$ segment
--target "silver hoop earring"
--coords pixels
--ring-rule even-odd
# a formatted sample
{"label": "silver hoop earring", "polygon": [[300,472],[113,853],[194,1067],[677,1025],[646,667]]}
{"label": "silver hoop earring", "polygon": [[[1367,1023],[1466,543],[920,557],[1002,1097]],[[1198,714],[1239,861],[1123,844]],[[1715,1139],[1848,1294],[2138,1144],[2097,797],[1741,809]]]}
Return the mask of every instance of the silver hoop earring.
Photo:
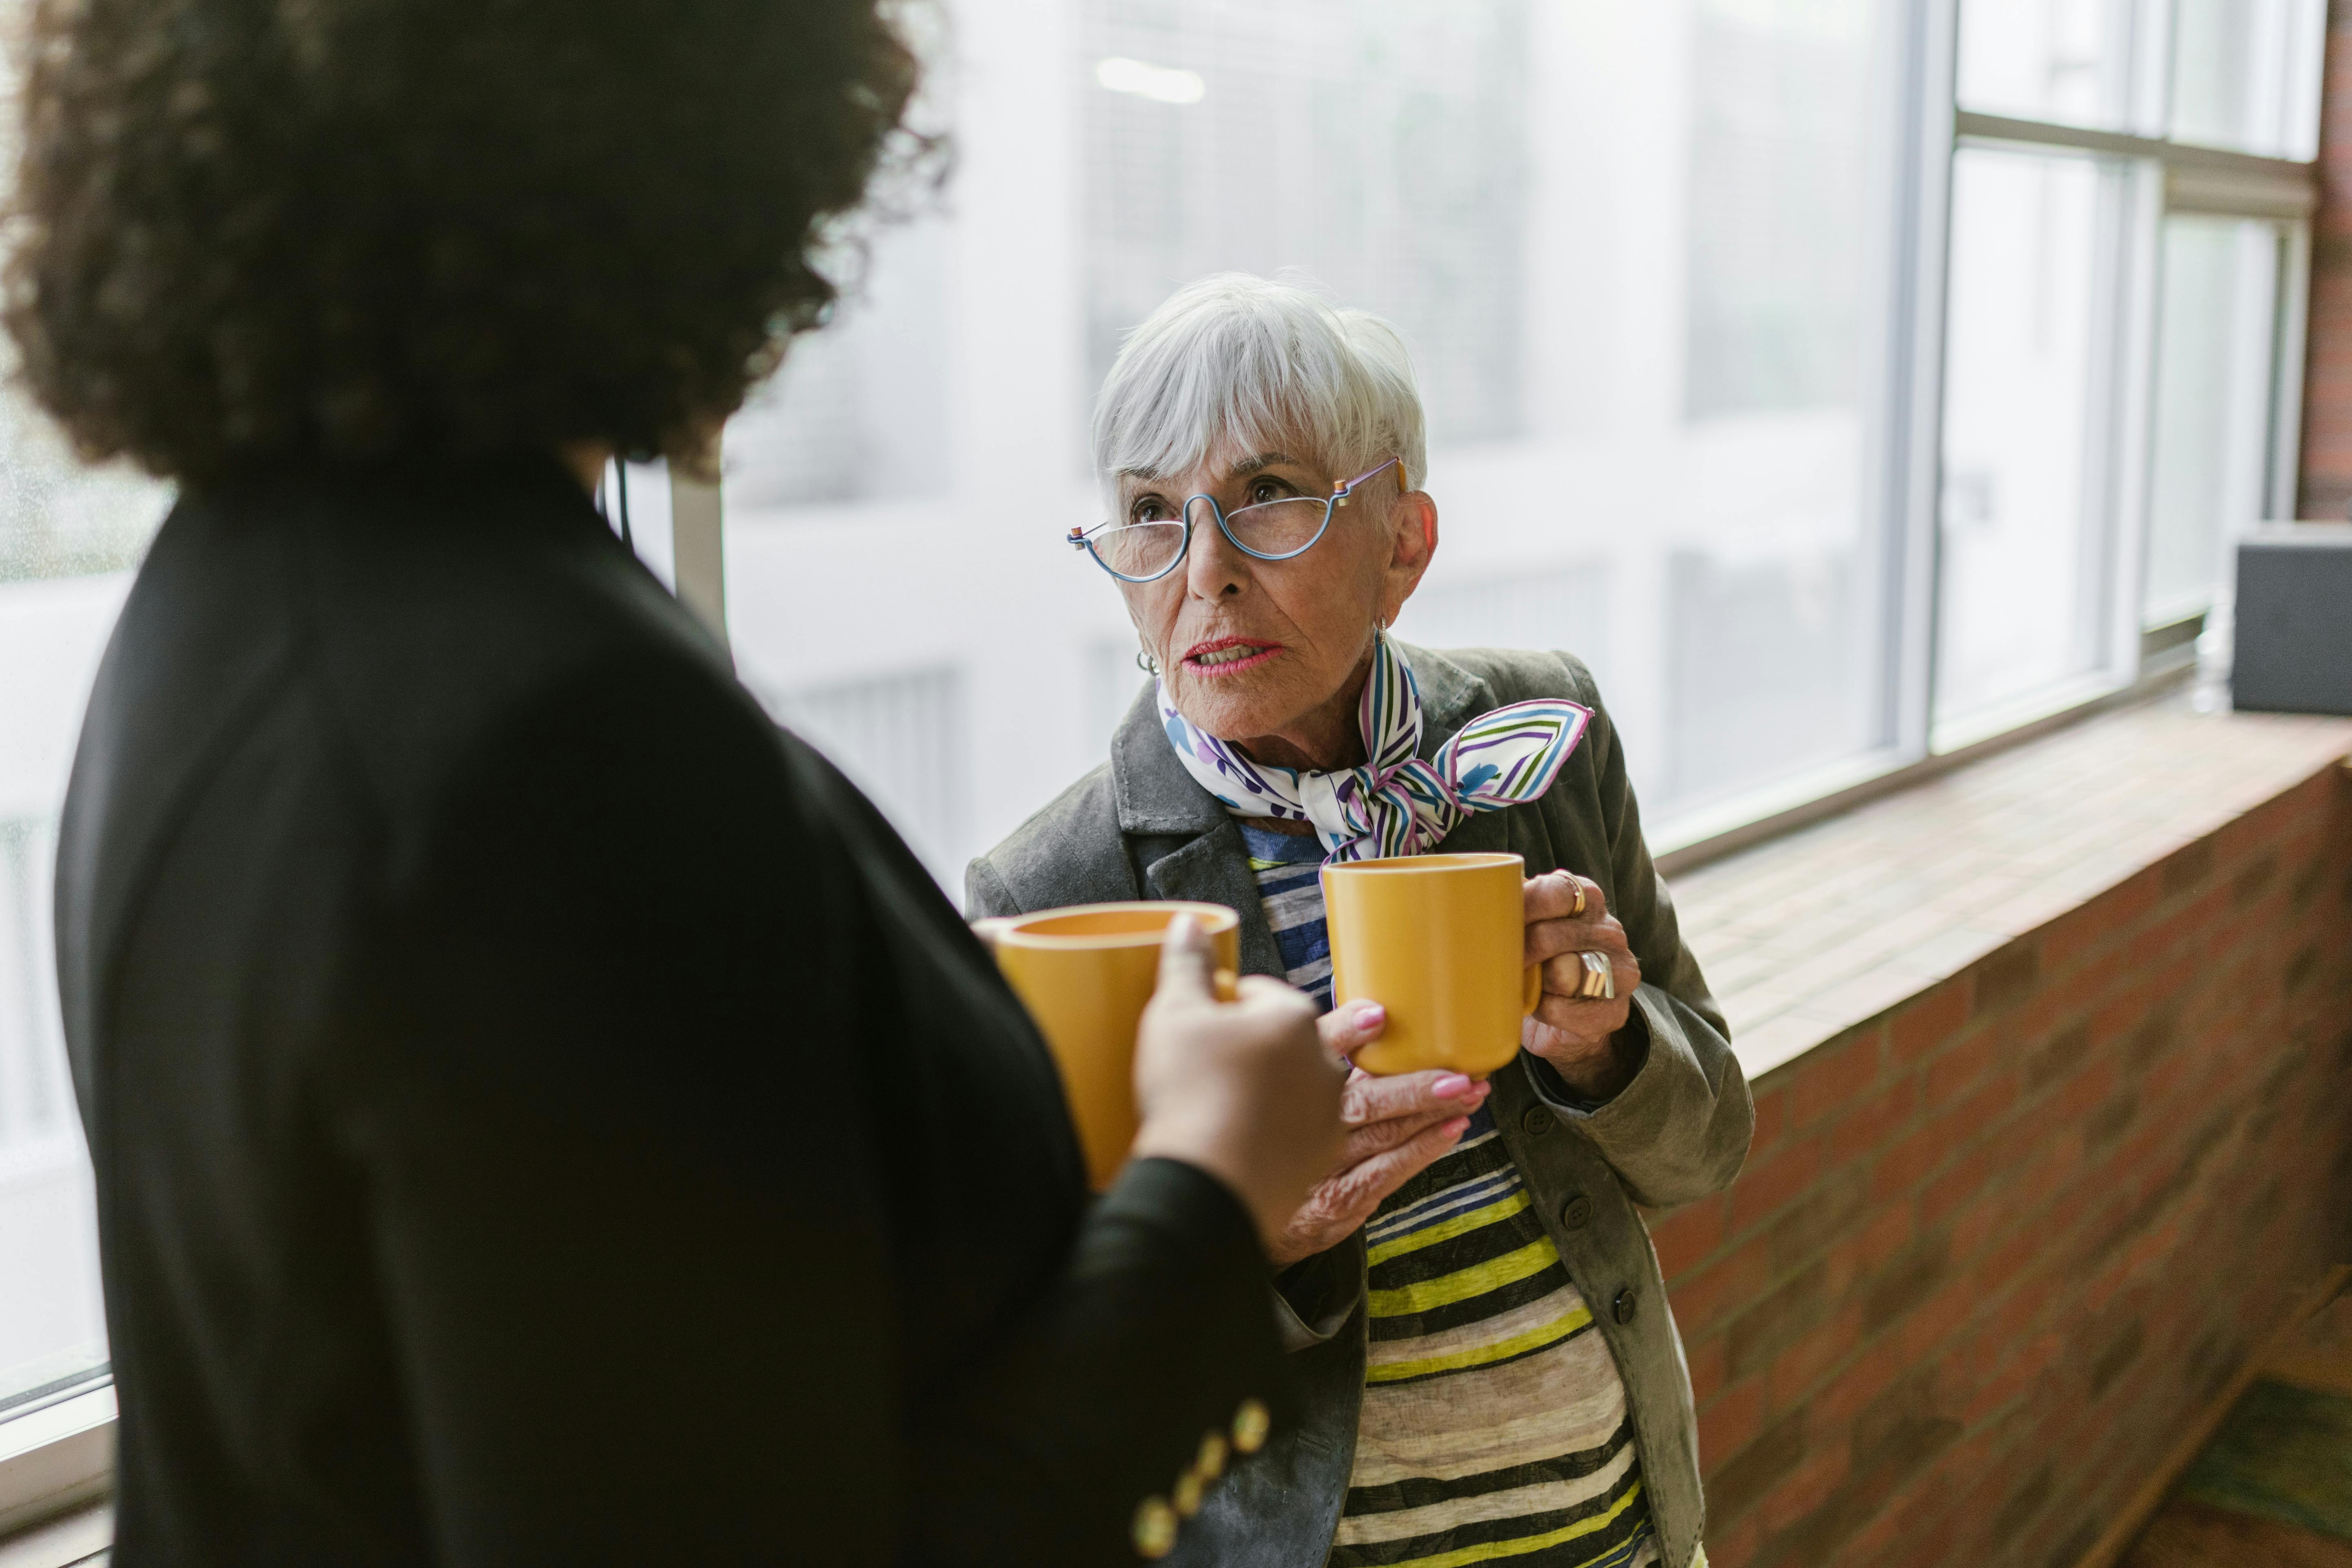
{"label": "silver hoop earring", "polygon": [[1139,647],[1135,656],[1135,662],[1139,670],[1150,676],[1156,678],[1161,673],[1156,658],[1146,650]]}

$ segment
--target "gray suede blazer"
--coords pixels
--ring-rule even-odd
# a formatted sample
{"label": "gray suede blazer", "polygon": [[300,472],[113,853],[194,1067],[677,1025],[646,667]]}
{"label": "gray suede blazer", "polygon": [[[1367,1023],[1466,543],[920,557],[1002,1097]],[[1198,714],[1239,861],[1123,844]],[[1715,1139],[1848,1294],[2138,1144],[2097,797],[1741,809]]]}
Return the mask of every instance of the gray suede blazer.
{"label": "gray suede blazer", "polygon": [[[1643,968],[1633,1017],[1646,1039],[1643,1066],[1619,1096],[1598,1106],[1577,1100],[1545,1063],[1526,1055],[1496,1074],[1491,1105],[1503,1138],[1570,1272],[1592,1310],[1626,1386],[1649,1502],[1665,1563],[1687,1565],[1700,1542],[1704,1515],[1687,1368],[1638,1205],[1684,1205],[1728,1185],[1744,1162],[1754,1121],[1751,1096],[1696,961],[1682,944],[1673,907],[1647,853],[1619,743],[1586,668],[1567,654],[1404,648],[1424,699],[1424,758],[1478,713],[1528,698],[1567,698],[1593,709],[1593,723],[1550,792],[1535,803],[1468,817],[1439,846],[1444,852],[1512,851],[1524,856],[1530,876],[1564,866],[1600,883]],[[976,918],[1076,903],[1141,899],[1214,900],[1238,910],[1244,970],[1278,976],[1284,973],[1237,828],[1223,808],[1175,760],[1147,690],[1121,723],[1108,763],[1092,771],[967,871],[969,912]],[[1326,1562],[1350,1479],[1367,1356],[1364,1247],[1360,1234],[1285,1273],[1274,1300],[1303,1397],[1301,1419],[1212,1494],[1171,1561],[1271,1568],[1317,1568]]]}

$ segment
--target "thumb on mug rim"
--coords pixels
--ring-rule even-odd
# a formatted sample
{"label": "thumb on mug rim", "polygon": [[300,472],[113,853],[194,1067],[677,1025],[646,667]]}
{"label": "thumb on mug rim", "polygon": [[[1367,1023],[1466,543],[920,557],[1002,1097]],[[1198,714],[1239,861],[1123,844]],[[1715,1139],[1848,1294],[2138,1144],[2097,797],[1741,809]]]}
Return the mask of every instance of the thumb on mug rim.
{"label": "thumb on mug rim", "polygon": [[1213,999],[1213,953],[1204,927],[1191,912],[1180,912],[1170,921],[1161,941],[1157,993],[1206,1000]]}

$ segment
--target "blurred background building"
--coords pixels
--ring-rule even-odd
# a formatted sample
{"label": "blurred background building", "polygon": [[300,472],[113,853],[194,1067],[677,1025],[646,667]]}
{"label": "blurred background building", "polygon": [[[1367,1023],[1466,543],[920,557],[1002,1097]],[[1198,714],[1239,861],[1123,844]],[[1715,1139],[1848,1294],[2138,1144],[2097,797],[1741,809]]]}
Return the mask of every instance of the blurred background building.
{"label": "blurred background building", "polygon": [[[729,630],[743,679],[872,791],[951,890],[964,863],[1091,765],[1142,680],[1118,595],[1064,536],[1100,519],[1084,438],[1091,396],[1125,332],[1181,282],[1219,268],[1295,273],[1395,321],[1412,342],[1428,409],[1444,546],[1398,630],[1414,641],[1568,648],[1594,667],[1620,726],[1656,848],[1689,844],[2116,691],[2179,657],[2228,595],[2228,540],[2295,504],[2323,19],[2320,0],[947,0],[925,19],[936,68],[925,113],[953,132],[957,170],[942,194],[899,193],[911,216],[874,230],[835,326],[801,344],[726,433],[723,507]],[[131,569],[169,495],[132,475],[82,472],[19,402],[0,399],[0,1400],[103,1362],[87,1177],[58,1032],[47,914],[55,822],[83,694]],[[667,571],[666,487],[649,471],[632,484],[648,562]]]}

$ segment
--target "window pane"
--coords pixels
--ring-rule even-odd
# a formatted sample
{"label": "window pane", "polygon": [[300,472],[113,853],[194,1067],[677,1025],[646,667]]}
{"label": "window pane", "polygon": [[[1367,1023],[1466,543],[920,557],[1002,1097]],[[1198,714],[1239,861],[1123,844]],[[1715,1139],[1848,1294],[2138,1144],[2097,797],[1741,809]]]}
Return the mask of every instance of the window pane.
{"label": "window pane", "polygon": [[2100,287],[2105,174],[2092,160],[1964,149],[1954,157],[1947,333],[1937,708],[1941,721],[2039,691],[2097,663],[2100,467],[2092,460],[2095,405],[2105,394],[2095,349],[2103,337],[2094,304],[2112,291]]}
{"label": "window pane", "polygon": [[2315,155],[2319,53],[2325,21],[2325,0],[2177,0],[2171,56],[2171,135],[2178,140],[2304,159]]}
{"label": "window pane", "polygon": [[2265,500],[2279,235],[2271,223],[2179,215],[2166,221],[2147,552],[2143,599],[2143,625],[2158,626],[2209,608],[2224,576],[2225,541],[2261,519]]}
{"label": "window pane", "polygon": [[[958,176],[940,216],[886,237],[838,334],[797,348],[777,388],[728,432],[729,604],[739,668],[769,701],[870,786],[946,879],[1103,756],[1108,731],[1139,689],[1135,636],[1114,585],[1062,536],[1101,517],[1084,464],[1086,415],[1121,337],[1181,284],[1220,268],[1294,274],[1399,324],[1412,345],[1426,407],[1444,547],[1398,628],[1410,640],[1570,649],[1599,670],[1654,826],[1883,744],[1881,511],[1871,492],[1888,295],[1896,0],[1674,0],[1640,5],[1556,6],[1522,0],[1076,0],[1064,7],[952,6]],[[909,345],[898,393],[869,397],[881,341]]]}
{"label": "window pane", "polygon": [[1957,98],[1963,109],[2021,118],[2119,129],[2126,127],[2130,110],[2132,5],[2129,0],[1963,0],[1958,35]]}
{"label": "window pane", "polygon": [[1312,0],[1251,5],[1083,0],[1083,39],[1090,60],[1135,59],[1198,78],[1203,97],[1191,104],[1104,87],[1101,65],[1084,100],[1083,254],[1086,267],[1088,389],[1101,383],[1122,335],[1181,282],[1217,270],[1301,269],[1345,300],[1381,311],[1416,344],[1433,442],[1508,438],[1524,428],[1525,276],[1530,148],[1529,7],[1519,0],[1470,0],[1446,6],[1418,0]]}
{"label": "window pane", "polygon": [[1693,20],[1685,407],[1689,417],[1853,405],[1859,390],[1863,270],[1855,255],[1872,242],[1866,224],[1866,75],[1857,68],[1867,43],[1867,8],[1852,5],[1807,19],[1799,5],[1700,5]]}
{"label": "window pane", "polygon": [[59,1026],[50,910],[57,818],[87,690],[129,579],[120,568],[134,560],[166,503],[161,487],[115,471],[90,474],[72,465],[51,431],[14,395],[0,398],[0,668],[8,673],[0,682],[0,1420],[12,1399],[101,1363],[106,1356],[90,1178]]}
{"label": "window pane", "polygon": [[[51,892],[58,817],[89,685],[136,563],[170,502],[168,489],[119,466],[92,469],[75,460],[58,431],[12,385],[13,351],[0,335],[0,1421],[32,1405],[39,1390],[100,1369],[107,1356],[91,1178],[64,1048],[56,987]],[[16,154],[14,121],[0,114],[0,167],[12,166]]]}
{"label": "window pane", "polygon": [[[54,810],[0,818],[0,1421],[13,1398],[106,1359],[90,1178],[58,1026],[48,900],[56,820]],[[25,654],[26,634],[48,620],[82,621],[81,605],[48,594],[27,603],[16,584],[0,586],[0,650]],[[0,697],[0,714],[16,704]]]}
{"label": "window pane", "polygon": [[934,494],[944,486],[948,458],[943,351],[949,343],[943,226],[933,220],[887,229],[877,239],[860,287],[845,301],[831,330],[799,341],[784,371],[759,390],[730,426],[724,504],[751,513],[813,503],[889,500]]}

